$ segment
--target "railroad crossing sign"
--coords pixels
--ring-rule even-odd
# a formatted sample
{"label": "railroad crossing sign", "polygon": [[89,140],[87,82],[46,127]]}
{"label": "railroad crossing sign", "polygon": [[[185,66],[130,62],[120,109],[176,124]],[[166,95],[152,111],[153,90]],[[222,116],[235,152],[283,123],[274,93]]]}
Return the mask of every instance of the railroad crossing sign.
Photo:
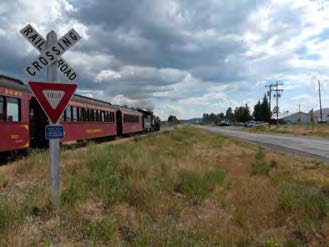
{"label": "railroad crossing sign", "polygon": [[81,39],[78,33],[73,29],[68,32],[54,44],[48,48],[46,48],[46,40],[29,24],[19,31],[41,54],[34,60],[34,61],[24,68],[24,72],[31,77],[35,77],[39,72],[53,64],[57,59],[57,66],[60,71],[71,81],[77,79],[77,75],[69,64],[62,58],[60,58],[64,53]]}
{"label": "railroad crossing sign", "polygon": [[24,68],[25,73],[30,77],[34,77],[38,75],[40,71],[47,68],[47,82],[29,82],[29,86],[52,124],[47,127],[45,131],[45,136],[49,141],[50,166],[52,202],[58,209],[60,206],[61,197],[60,180],[60,149],[59,140],[64,136],[64,129],[59,125],[55,125],[57,122],[74,93],[77,87],[77,84],[71,84],[55,83],[57,80],[57,71],[58,69],[71,81],[78,77],[69,64],[60,57],[70,48],[82,38],[78,34],[73,28],[61,38],[57,41],[57,36],[54,31],[48,32],[46,41],[31,25],[26,25],[20,32],[36,49],[40,51],[40,54],[34,61]]}
{"label": "railroad crossing sign", "polygon": [[77,84],[52,83],[42,82],[29,82],[28,85],[46,114],[53,124],[56,124],[62,114],[68,103],[71,99],[77,87]]}

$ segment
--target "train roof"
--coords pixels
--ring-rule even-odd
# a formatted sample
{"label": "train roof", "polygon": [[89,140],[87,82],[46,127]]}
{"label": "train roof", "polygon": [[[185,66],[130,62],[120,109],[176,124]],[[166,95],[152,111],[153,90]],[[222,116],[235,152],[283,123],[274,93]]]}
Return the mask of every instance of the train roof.
{"label": "train roof", "polygon": [[0,74],[0,80],[1,82],[5,82],[14,83],[20,85],[24,85],[24,83],[20,80],[16,78],[11,77],[4,75]]}
{"label": "train roof", "polygon": [[81,102],[83,103],[95,105],[97,106],[108,107],[116,108],[109,102],[104,101],[92,98],[86,96],[78,95],[80,94],[75,94],[72,98],[73,101]]}

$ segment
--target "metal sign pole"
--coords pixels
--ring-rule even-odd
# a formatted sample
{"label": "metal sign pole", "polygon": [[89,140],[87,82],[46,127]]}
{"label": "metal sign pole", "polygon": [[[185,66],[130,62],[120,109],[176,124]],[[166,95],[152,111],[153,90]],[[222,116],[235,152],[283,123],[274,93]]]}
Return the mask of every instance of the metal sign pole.
{"label": "metal sign pole", "polygon": [[[50,139],[49,142],[50,161],[51,179],[51,183],[52,203],[57,207],[55,208],[59,208],[60,204],[61,195],[60,186],[60,150],[59,139]],[[57,59],[54,63],[47,68],[47,81],[50,82],[56,82],[57,80]],[[57,37],[56,32],[52,31],[48,33],[47,38],[47,48],[51,47],[51,45],[55,44],[57,41]]]}

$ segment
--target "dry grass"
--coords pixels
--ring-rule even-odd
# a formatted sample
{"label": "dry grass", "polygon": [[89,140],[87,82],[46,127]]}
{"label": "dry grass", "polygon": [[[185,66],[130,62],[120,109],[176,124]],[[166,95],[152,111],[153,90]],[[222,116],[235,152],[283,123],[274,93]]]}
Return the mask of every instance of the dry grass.
{"label": "dry grass", "polygon": [[255,126],[250,128],[244,129],[251,132],[273,133],[282,134],[287,134],[299,136],[309,136],[314,137],[329,138],[329,125],[325,124],[314,124],[314,129],[311,124],[295,125],[279,125],[279,129],[275,124],[270,126],[270,128],[266,126]]}
{"label": "dry grass", "polygon": [[329,169],[321,164],[271,152],[261,149],[256,146],[225,138],[190,127],[178,128],[178,129],[136,138],[129,142],[116,145],[101,145],[89,144],[86,149],[71,150],[62,152],[61,174],[62,178],[62,206],[59,211],[55,210],[49,201],[49,182],[47,152],[35,152],[26,159],[7,166],[0,167],[0,246],[32,246],[57,245],[79,246],[83,245],[100,246],[119,246],[123,245],[136,246],[325,246],[329,241],[329,220],[327,216],[329,209]]}

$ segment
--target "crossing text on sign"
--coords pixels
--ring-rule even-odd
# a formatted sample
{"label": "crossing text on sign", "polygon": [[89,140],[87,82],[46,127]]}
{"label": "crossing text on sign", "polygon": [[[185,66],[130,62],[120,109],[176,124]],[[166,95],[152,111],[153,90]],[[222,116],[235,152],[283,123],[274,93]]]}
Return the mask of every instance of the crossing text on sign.
{"label": "crossing text on sign", "polygon": [[[34,47],[42,53],[46,50],[46,40],[29,24],[23,28],[20,32]],[[68,63],[62,58],[58,58],[57,65],[58,69],[70,80],[72,81],[77,79],[77,75]],[[34,71],[33,66],[31,67],[29,66],[26,71],[27,72],[29,76],[35,76],[36,72]]]}
{"label": "crossing text on sign", "polygon": [[[72,29],[60,39],[53,45],[40,54],[30,65],[25,68],[25,70],[30,76],[34,76],[43,69],[48,67],[66,51],[73,46],[76,42],[80,40],[81,38],[77,32],[73,29]],[[71,74],[72,70],[71,68],[70,70],[68,64],[63,63],[63,61],[58,61],[58,66],[61,71],[69,78],[76,77],[75,73]]]}

